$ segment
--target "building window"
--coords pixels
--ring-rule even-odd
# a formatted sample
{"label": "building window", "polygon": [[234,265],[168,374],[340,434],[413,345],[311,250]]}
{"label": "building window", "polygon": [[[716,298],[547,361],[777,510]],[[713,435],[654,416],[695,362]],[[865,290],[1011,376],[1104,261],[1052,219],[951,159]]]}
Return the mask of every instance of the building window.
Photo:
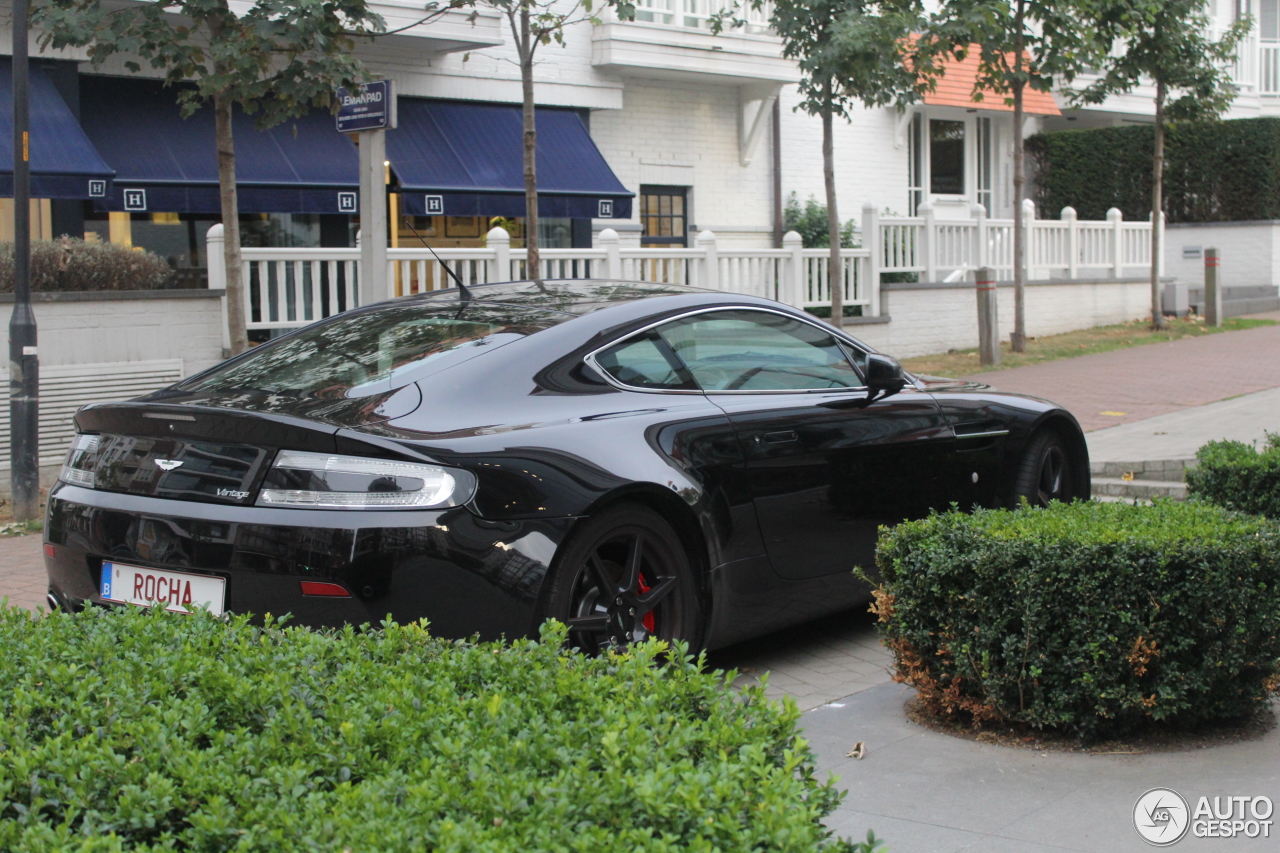
{"label": "building window", "polygon": [[1258,7],[1258,29],[1261,40],[1265,42],[1273,42],[1280,41],[1280,4],[1275,0],[1259,0]]}
{"label": "building window", "polygon": [[687,222],[686,187],[644,185],[640,191],[640,212],[642,228],[642,247],[687,246]]}
{"label": "building window", "polygon": [[985,209],[988,217],[993,216],[993,184],[994,146],[992,119],[985,117],[976,119],[977,177],[977,200]]}
{"label": "building window", "polygon": [[963,195],[965,191],[965,126],[964,121],[931,119],[929,123],[929,137],[930,193],[940,195]]}

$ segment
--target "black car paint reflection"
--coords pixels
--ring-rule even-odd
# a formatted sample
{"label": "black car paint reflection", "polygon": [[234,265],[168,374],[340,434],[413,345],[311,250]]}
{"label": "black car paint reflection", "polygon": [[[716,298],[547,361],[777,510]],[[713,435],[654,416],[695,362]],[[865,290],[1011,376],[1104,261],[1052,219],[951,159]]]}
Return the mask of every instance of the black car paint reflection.
{"label": "black car paint reflection", "polygon": [[[91,489],[59,481],[50,494],[46,534],[51,592],[65,606],[98,601],[97,579],[103,560],[224,576],[228,610],[293,614],[303,624],[326,625],[426,618],[443,637],[523,636],[536,633],[557,556],[587,519],[622,500],[646,505],[667,519],[690,554],[704,624],[703,643],[715,647],[858,604],[869,591],[851,572],[855,565],[871,568],[878,527],[949,505],[996,506],[1009,501],[1012,468],[1035,431],[1052,427],[1071,448],[1076,489],[1087,495],[1088,470],[1082,434],[1072,415],[1046,401],[995,392],[983,386],[919,378],[887,397],[860,387],[788,392],[676,393],[621,387],[592,367],[587,356],[661,321],[712,308],[754,309],[813,319],[767,300],[665,285],[599,282],[546,282],[477,286],[470,304],[448,291],[366,307],[303,330],[313,338],[346,315],[372,324],[381,310],[406,318],[482,312],[485,323],[519,329],[496,343],[420,364],[406,359],[388,376],[367,383],[292,393],[275,388],[219,389],[198,377],[136,401],[89,406],[76,416],[80,432],[97,434],[114,459]],[[272,459],[282,449],[431,462],[466,472],[475,479],[474,497],[465,505],[438,510],[289,509],[255,505]],[[298,580],[330,580],[352,591],[350,599],[302,596]],[[157,459],[182,461],[181,476],[151,470]],[[856,355],[871,349],[835,332]]]}

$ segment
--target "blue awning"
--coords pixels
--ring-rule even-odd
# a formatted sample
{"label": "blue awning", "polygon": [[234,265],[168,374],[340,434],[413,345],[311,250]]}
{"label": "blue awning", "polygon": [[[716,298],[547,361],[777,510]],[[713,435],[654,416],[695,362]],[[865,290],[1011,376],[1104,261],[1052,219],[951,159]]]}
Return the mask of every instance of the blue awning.
{"label": "blue awning", "polygon": [[[402,212],[418,215],[489,216],[524,217],[523,136],[521,106],[433,100],[401,97],[398,103],[398,127],[387,135],[388,157],[399,180]],[[595,145],[579,115],[570,109],[539,108],[536,113],[539,214],[546,217],[591,218],[630,218],[632,194],[619,181]]]}
{"label": "blue awning", "polygon": [[[176,91],[153,79],[81,76],[81,125],[105,160],[116,170],[114,190],[96,206],[103,211],[152,211],[219,214],[220,210],[213,109],[204,106],[186,120],[180,115]],[[255,127],[253,117],[237,110],[233,118],[239,210],[243,213],[358,213],[358,153],[348,138],[336,131],[332,115],[321,110],[262,132]]]}
{"label": "blue awning", "polygon": [[[32,198],[77,199],[103,197],[110,191],[113,172],[87,137],[52,82],[35,62],[29,65],[29,113],[31,192]],[[13,110],[11,57],[2,57],[0,61],[0,196],[12,198],[13,194]]]}

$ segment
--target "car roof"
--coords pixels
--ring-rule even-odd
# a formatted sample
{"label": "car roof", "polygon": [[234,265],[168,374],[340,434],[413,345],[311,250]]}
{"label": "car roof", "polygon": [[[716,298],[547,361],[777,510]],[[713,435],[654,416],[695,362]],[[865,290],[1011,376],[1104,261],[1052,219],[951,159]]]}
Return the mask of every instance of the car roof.
{"label": "car roof", "polygon": [[[467,286],[474,302],[514,305],[526,308],[581,316],[616,304],[674,295],[715,294],[719,292],[684,285],[649,282],[602,279],[546,279],[541,282],[529,281],[515,281]],[[425,302],[456,301],[464,297],[456,287],[422,294],[415,297]]]}

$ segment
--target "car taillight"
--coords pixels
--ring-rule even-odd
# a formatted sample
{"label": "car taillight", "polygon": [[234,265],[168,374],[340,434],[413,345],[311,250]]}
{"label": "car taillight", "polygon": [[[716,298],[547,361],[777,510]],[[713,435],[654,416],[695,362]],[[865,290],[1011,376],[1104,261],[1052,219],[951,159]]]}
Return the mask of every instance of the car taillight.
{"label": "car taillight", "polygon": [[96,466],[99,436],[81,434],[76,436],[69,450],[59,476],[61,480],[67,483],[93,489],[95,485],[94,470]]}
{"label": "car taillight", "polygon": [[456,506],[469,500],[474,489],[474,477],[469,472],[422,463],[297,451],[281,450],[268,474],[257,503],[264,506],[304,508],[373,509],[414,509]]}

